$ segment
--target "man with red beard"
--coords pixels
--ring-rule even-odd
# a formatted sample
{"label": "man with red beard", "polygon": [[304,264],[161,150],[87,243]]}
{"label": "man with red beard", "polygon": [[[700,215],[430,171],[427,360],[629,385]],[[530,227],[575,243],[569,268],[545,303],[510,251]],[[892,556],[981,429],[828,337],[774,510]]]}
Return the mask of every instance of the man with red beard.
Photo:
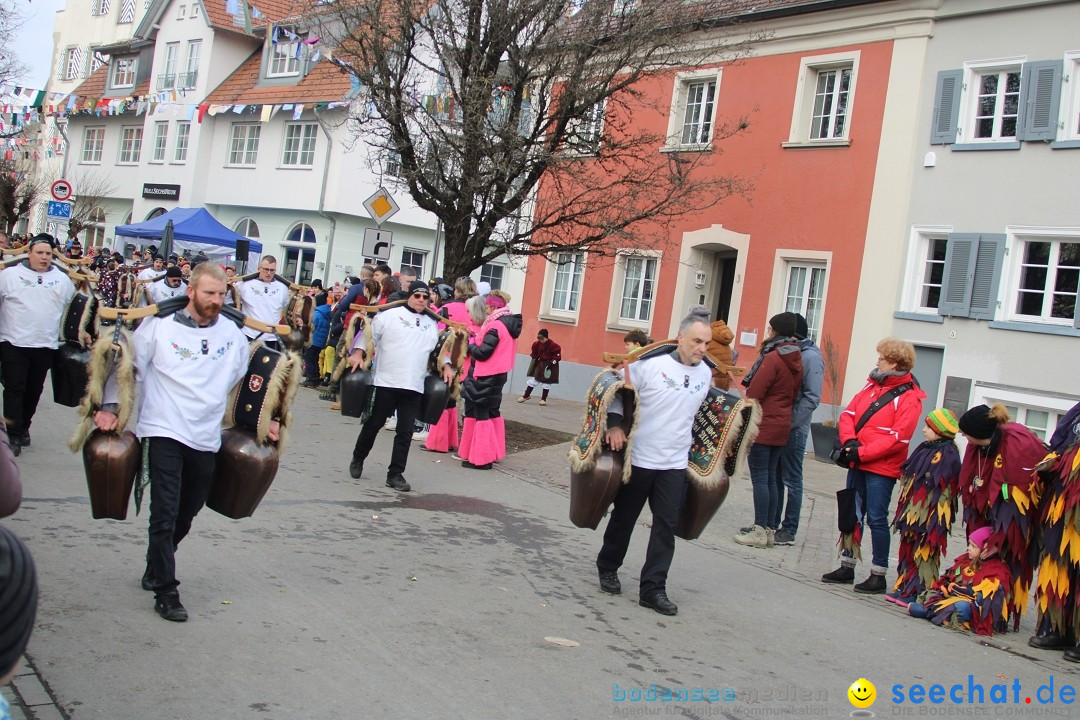
{"label": "man with red beard", "polygon": [[[175,567],[175,551],[208,497],[214,472],[215,457],[221,443],[221,426],[230,390],[246,375],[248,363],[248,340],[234,322],[219,318],[226,291],[225,272],[216,264],[202,263],[193,270],[187,292],[188,304],[178,311],[145,319],[133,335],[132,344],[136,376],[141,392],[136,432],[149,456],[150,493],[149,545],[142,587],[155,592],[155,610],[166,620],[183,622],[189,617],[179,598]],[[94,415],[95,426],[104,432],[117,429],[117,384],[112,376],[106,385],[102,408]],[[278,423],[271,422],[268,438],[278,440]]]}

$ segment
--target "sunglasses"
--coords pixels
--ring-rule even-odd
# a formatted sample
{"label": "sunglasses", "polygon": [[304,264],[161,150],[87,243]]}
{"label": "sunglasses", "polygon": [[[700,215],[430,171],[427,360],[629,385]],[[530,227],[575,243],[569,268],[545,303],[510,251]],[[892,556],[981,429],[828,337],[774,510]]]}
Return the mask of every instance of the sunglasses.
{"label": "sunglasses", "polygon": [[429,295],[427,293],[417,292],[410,296],[415,299],[420,298],[425,300],[429,299]]}

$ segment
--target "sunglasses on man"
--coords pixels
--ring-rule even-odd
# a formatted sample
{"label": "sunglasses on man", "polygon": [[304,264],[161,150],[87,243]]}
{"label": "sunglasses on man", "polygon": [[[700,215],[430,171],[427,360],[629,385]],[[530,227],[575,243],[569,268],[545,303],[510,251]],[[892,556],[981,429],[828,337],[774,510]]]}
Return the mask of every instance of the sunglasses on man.
{"label": "sunglasses on man", "polygon": [[410,296],[414,299],[423,299],[428,300],[430,296],[426,293],[420,292],[415,292]]}

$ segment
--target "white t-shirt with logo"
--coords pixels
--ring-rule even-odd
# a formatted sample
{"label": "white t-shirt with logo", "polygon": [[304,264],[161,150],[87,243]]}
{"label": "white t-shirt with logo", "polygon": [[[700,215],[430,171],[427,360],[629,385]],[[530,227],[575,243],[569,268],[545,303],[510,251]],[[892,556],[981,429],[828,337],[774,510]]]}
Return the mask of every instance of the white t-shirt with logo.
{"label": "white t-shirt with logo", "polygon": [[[289,287],[281,281],[275,280],[268,282],[256,278],[239,283],[239,292],[245,314],[264,323],[275,325],[281,323],[282,315],[288,304],[290,297]],[[244,333],[250,338],[255,339],[263,335],[256,330],[244,327]],[[265,339],[270,339],[274,336],[266,334]]]}
{"label": "white t-shirt with logo", "polygon": [[45,272],[36,272],[22,262],[0,271],[0,341],[6,341],[17,347],[59,348],[60,324],[66,309],[76,291],[73,283],[64,272],[52,266]]}

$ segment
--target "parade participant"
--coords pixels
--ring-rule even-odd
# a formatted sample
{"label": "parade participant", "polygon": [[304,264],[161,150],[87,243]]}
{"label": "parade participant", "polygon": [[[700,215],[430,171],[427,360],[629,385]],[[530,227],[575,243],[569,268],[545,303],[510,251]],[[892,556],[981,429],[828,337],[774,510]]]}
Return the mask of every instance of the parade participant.
{"label": "parade participant", "polygon": [[1031,544],[1037,542],[1035,524],[1042,484],[1034,470],[1046,455],[1046,445],[1024,425],[1011,421],[1007,410],[1001,403],[989,407],[982,405],[971,408],[960,417],[959,426],[968,441],[960,473],[960,488],[963,498],[965,522],[969,532],[982,527],[991,527],[991,542],[1000,549],[1001,558],[1008,565],[1012,582],[1006,596],[1015,630],[1026,608],[1038,551],[1031,552]]}
{"label": "parade participant", "polygon": [[[33,628],[38,599],[38,585],[34,561],[28,548],[16,535],[6,528],[0,526],[0,686],[7,685],[18,671]],[[0,718],[9,717],[7,700],[0,694]]]}
{"label": "parade participant", "polygon": [[651,340],[643,330],[637,329],[627,332],[623,339],[626,350],[628,354],[647,345],[651,344]]}
{"label": "parade participant", "polygon": [[[425,450],[444,453],[458,449],[458,414],[457,397],[452,395],[439,421],[430,427],[429,434],[424,446]],[[476,286],[471,277],[463,276],[456,280],[453,291],[453,299],[440,307],[439,314],[451,321],[466,326],[470,335],[474,334],[478,329],[473,323],[466,304],[469,299],[476,296]],[[461,371],[467,377],[472,362],[467,353]],[[446,325],[440,324],[440,330],[444,329]]]}
{"label": "parade participant", "polygon": [[1042,534],[1042,547],[1035,598],[1038,615],[1036,635],[1029,639],[1029,645],[1042,649],[1065,649],[1064,658],[1073,662],[1080,662],[1080,647],[1076,647],[1080,629],[1080,616],[1077,612],[1077,599],[1080,586],[1080,470],[1080,402],[1060,420],[1050,442],[1050,452],[1038,468],[1046,483],[1046,493],[1040,503],[1040,526]]}
{"label": "parade participant", "polygon": [[901,467],[901,490],[893,523],[894,530],[900,534],[897,571],[898,576],[892,593],[886,593],[886,599],[901,604],[913,602],[940,574],[940,562],[947,548],[948,539],[956,512],[959,494],[958,476],[961,462],[954,438],[959,431],[958,420],[948,408],[939,408],[926,415],[923,431],[924,440]]}
{"label": "parade participant", "polygon": [[326,293],[321,293],[315,296],[315,309],[313,315],[313,327],[311,337],[311,344],[304,349],[304,360],[305,380],[302,386],[312,388],[317,386],[321,376],[320,371],[319,356],[327,344],[330,328],[330,308],[327,301],[328,297]]}
{"label": "parade participant", "polygon": [[871,530],[872,560],[869,578],[853,587],[856,592],[867,594],[885,593],[891,535],[889,530],[888,511],[894,486],[901,473],[900,466],[908,457],[910,441],[918,425],[925,396],[911,373],[916,361],[915,349],[911,343],[895,338],[885,338],[877,344],[877,364],[864,386],[850,402],[841,415],[838,426],[840,441],[845,449],[839,461],[848,468],[846,488],[856,491],[856,525],[853,532],[843,534],[840,539],[841,567],[822,576],[822,582],[847,584],[854,583],[854,568],[860,552],[863,518]]}
{"label": "parade participant", "polygon": [[76,238],[71,243],[65,255],[70,259],[81,259],[83,256],[83,248],[81,242]]}
{"label": "parade participant", "polygon": [[966,553],[956,558],[953,565],[935,583],[907,608],[912,617],[927,619],[935,625],[946,625],[954,629],[970,629],[979,635],[992,635],[996,626],[1007,614],[1006,601],[1007,589],[1010,584],[1010,571],[1006,564],[996,557],[997,549],[992,540],[990,528],[985,527],[971,532]]}
{"label": "parade participant", "polygon": [[157,281],[146,285],[146,292],[150,304],[157,304],[169,298],[181,295],[186,293],[186,286],[179,268],[174,266],[166,270],[164,277]]}
{"label": "parade participant", "polygon": [[[630,450],[631,473],[629,481],[619,489],[596,563],[602,590],[613,594],[622,592],[617,570],[623,563],[634,527],[647,499],[652,513],[652,527],[645,561],[640,574],[639,604],[665,615],[675,615],[679,609],[667,596],[666,580],[675,550],[675,527],[685,494],[687,483],[686,470],[691,442],[693,421],[711,385],[711,370],[703,361],[711,335],[708,310],[696,305],[681,322],[675,352],[635,362],[631,378],[638,395],[638,417]],[[620,451],[627,443],[627,437],[620,425],[623,409],[621,398],[616,396],[609,407],[606,441],[613,451]]]}
{"label": "parade participant", "polygon": [[[380,430],[391,415],[397,413],[398,420],[386,482],[387,487],[403,492],[412,489],[404,476],[415,421],[420,412],[428,360],[438,341],[437,321],[426,314],[430,294],[428,286],[420,280],[412,284],[406,305],[394,307],[377,313],[371,323],[375,352],[374,399],[371,413],[358,435],[349,467],[350,476],[355,479],[361,478],[364,463]],[[440,363],[443,379],[451,384],[456,374],[448,357]],[[354,348],[348,359],[350,369],[356,370],[364,361],[362,348]]]}
{"label": "parade participant", "polygon": [[532,344],[530,354],[531,359],[529,376],[524,393],[516,399],[518,403],[522,403],[530,399],[533,389],[539,385],[543,393],[539,405],[547,405],[551,385],[559,383],[559,362],[561,358],[561,347],[549,338],[549,330],[541,329],[538,333],[536,341]]}
{"label": "parade participant", "polygon": [[60,326],[65,310],[77,290],[64,272],[52,265],[54,238],[47,234],[39,234],[30,240],[27,249],[28,259],[0,271],[0,379],[3,385],[3,411],[13,454],[19,456],[23,447],[29,446],[31,441],[29,430],[56,350],[59,346]]}
{"label": "parade participant", "polygon": [[104,263],[98,277],[98,281],[95,288],[101,303],[105,307],[117,307],[120,275],[120,268],[114,257],[99,256]]}
{"label": "parade participant", "polygon": [[140,271],[136,279],[143,280],[158,279],[165,271],[164,259],[159,256],[154,256],[152,263]]}
{"label": "parade participant", "polygon": [[481,327],[469,345],[468,352],[472,362],[462,388],[462,393],[465,403],[465,415],[459,451],[463,468],[490,470],[493,463],[505,457],[505,424],[500,412],[503,388],[514,362],[516,338],[521,334],[522,319],[519,314],[513,314],[507,306],[509,295],[497,289],[485,298],[477,296],[467,302],[472,323]]}
{"label": "parade participant", "polygon": [[[235,323],[220,317],[226,289],[225,274],[218,265],[203,263],[194,272],[187,290],[188,306],[170,315],[145,318],[131,338],[136,377],[141,389],[136,435],[141,439],[148,455],[151,501],[150,505],[148,561],[142,587],[155,591],[155,611],[166,620],[183,622],[189,617],[179,598],[174,554],[208,496],[214,474],[215,456],[221,445],[221,427],[230,391],[246,374],[249,355],[247,340]],[[92,416],[97,429],[108,432],[117,429],[117,385],[112,377],[106,385],[102,408]],[[269,440],[278,440],[279,422],[272,421],[268,434]]]}
{"label": "parade participant", "polygon": [[[277,262],[275,257],[267,255],[260,258],[257,277],[239,283],[239,293],[245,314],[255,319],[268,324],[280,324],[290,299],[288,282],[276,275]],[[277,346],[277,340],[272,334],[260,334],[257,330],[246,328],[243,330],[250,340],[261,340],[268,345]]]}

